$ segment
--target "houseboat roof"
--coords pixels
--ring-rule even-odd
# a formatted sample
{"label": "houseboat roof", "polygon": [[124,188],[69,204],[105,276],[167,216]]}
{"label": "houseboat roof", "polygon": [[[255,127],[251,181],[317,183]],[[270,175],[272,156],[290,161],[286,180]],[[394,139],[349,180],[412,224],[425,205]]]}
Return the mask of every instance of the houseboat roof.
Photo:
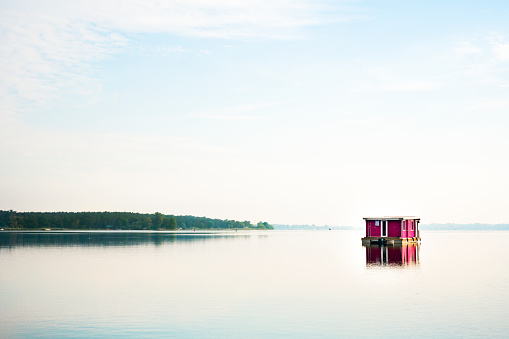
{"label": "houseboat roof", "polygon": [[367,220],[420,220],[420,217],[412,216],[385,216],[383,217],[365,217],[362,219]]}

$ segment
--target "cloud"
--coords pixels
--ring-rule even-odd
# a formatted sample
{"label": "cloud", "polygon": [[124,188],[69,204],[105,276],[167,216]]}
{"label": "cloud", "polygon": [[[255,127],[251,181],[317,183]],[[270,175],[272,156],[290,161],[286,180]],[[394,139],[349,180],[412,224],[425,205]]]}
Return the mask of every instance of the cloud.
{"label": "cloud", "polygon": [[388,83],[381,85],[384,89],[392,91],[421,91],[434,90],[438,89],[442,86],[439,82],[431,81],[404,81],[402,82]]}
{"label": "cloud", "polygon": [[482,51],[481,49],[475,46],[471,43],[466,41],[459,41],[453,48],[453,50],[458,56],[462,57],[468,55],[476,54],[480,54]]}
{"label": "cloud", "polygon": [[120,34],[97,27],[85,22],[76,21],[71,18],[63,18],[32,11],[23,12],[15,11],[8,11],[0,15],[0,78],[0,92],[2,96],[7,96],[14,100],[19,99],[28,100],[40,105],[49,102],[63,94],[57,91],[68,89],[79,90],[91,88],[85,84],[91,84],[90,72],[92,63],[105,58],[113,53],[126,42],[125,38]]}
{"label": "cloud", "polygon": [[[288,1],[284,0],[258,0],[242,1],[220,0],[216,1],[192,0],[163,1],[149,0],[109,0],[43,1],[26,0],[0,4],[0,75],[0,96],[14,98],[14,101],[27,100],[38,105],[42,105],[62,96],[68,91],[94,91],[97,86],[94,82],[93,68],[96,63],[119,52],[139,33],[158,33],[198,37],[229,39],[244,39],[248,38],[279,39],[295,38],[300,28],[342,20],[337,15],[324,15],[324,7],[307,0]],[[182,52],[181,47],[163,52]],[[19,101],[14,107],[20,108]]]}
{"label": "cloud", "polygon": [[509,107],[509,99],[505,98],[501,99],[501,98],[494,99],[490,98],[487,98],[472,105],[467,108],[468,111],[477,111],[482,112],[486,115],[486,112],[501,111],[503,110],[505,115],[505,113]]}
{"label": "cloud", "polygon": [[505,62],[509,61],[509,46],[506,36],[500,34],[496,35],[491,34],[482,38],[476,37],[466,37],[451,42],[448,49],[435,51],[429,47],[430,54],[412,55],[406,58],[413,60],[409,63],[403,62],[389,66],[370,67],[364,72],[375,80],[370,83],[365,81],[359,81],[358,90],[374,90],[376,83],[383,90],[391,91],[408,92],[457,89],[466,86],[490,86],[507,87],[506,67]]}
{"label": "cloud", "polygon": [[11,12],[26,13],[36,13],[57,18],[66,18],[76,21],[92,23],[95,25],[125,32],[144,32],[149,33],[162,32],[205,37],[267,36],[272,37],[281,36],[283,29],[301,27],[311,25],[320,25],[341,19],[337,16],[324,13],[331,9],[306,0],[287,1],[283,0],[261,0],[241,1],[220,0],[216,1],[188,0],[159,1],[155,0],[80,0],[71,2],[53,1],[47,1],[43,4],[37,1],[27,0],[9,6],[5,5]]}
{"label": "cloud", "polygon": [[238,121],[255,120],[260,118],[259,116],[253,115],[238,115],[234,114],[230,115],[224,114],[222,115],[218,114],[214,115],[213,114],[209,115],[204,115],[200,116],[202,117],[215,120],[232,121]]}
{"label": "cloud", "polygon": [[494,42],[492,48],[493,51],[497,59],[501,61],[509,61],[509,43],[498,42]]}
{"label": "cloud", "polygon": [[460,85],[488,86],[507,87],[507,71],[506,62],[509,61],[509,45],[506,35],[498,33],[492,33],[481,38],[477,37],[463,38],[461,41],[456,43],[450,52],[449,59],[450,64],[449,68],[454,71],[449,74],[450,79],[455,77],[457,81],[460,81]]}
{"label": "cloud", "polygon": [[191,114],[192,117],[204,118],[208,119],[219,120],[242,121],[243,120],[253,120],[260,119],[260,115],[254,113],[261,109],[270,107],[278,105],[283,103],[286,101],[278,101],[274,102],[240,105],[227,107],[219,109],[209,110]]}

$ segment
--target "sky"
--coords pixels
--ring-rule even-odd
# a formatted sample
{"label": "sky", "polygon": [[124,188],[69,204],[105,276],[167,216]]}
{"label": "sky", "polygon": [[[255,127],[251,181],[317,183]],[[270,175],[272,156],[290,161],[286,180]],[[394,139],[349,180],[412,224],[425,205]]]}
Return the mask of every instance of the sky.
{"label": "sky", "polygon": [[363,217],[386,215],[418,215],[423,223],[508,223],[509,178],[509,1],[301,0],[202,0],[168,1],[144,0],[0,1],[0,209],[23,211],[125,211],[199,216],[280,224],[307,224],[343,226],[361,226]]}

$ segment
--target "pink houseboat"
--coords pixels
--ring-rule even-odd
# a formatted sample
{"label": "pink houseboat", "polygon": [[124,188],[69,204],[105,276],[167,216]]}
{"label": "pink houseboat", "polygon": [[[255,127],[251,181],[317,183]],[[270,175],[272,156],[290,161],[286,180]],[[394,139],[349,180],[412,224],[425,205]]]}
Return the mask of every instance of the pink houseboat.
{"label": "pink houseboat", "polygon": [[378,243],[399,244],[413,242],[420,242],[420,236],[418,226],[421,218],[415,217],[392,216],[390,217],[375,217],[363,218],[366,223],[366,236],[362,240],[362,244]]}

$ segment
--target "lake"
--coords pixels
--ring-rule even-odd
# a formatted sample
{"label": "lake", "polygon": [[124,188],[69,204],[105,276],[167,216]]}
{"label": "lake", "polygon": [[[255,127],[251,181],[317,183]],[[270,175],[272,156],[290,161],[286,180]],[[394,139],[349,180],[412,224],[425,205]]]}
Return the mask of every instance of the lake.
{"label": "lake", "polygon": [[509,247],[505,241],[509,231],[421,231],[421,246],[393,248],[363,247],[360,239],[364,234],[360,231],[256,231],[178,234],[159,232],[5,232],[0,232],[0,337],[281,337],[293,338],[300,337],[509,337]]}

